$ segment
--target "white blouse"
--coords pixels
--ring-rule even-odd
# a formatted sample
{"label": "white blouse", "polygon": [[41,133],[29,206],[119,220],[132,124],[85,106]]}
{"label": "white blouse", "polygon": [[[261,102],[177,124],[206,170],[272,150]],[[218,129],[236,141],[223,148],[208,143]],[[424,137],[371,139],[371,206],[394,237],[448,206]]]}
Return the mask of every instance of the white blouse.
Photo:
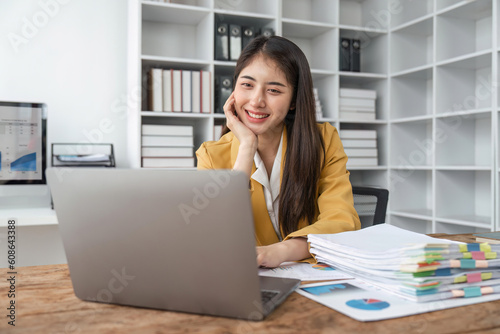
{"label": "white blouse", "polygon": [[270,177],[269,177],[263,161],[258,152],[255,153],[254,160],[256,167],[256,171],[252,174],[251,178],[259,183],[263,186],[265,200],[269,216],[273,225],[275,231],[280,241],[282,241],[279,224],[279,202],[280,180],[281,160],[282,154],[283,134],[282,134],[279,146],[273,165]]}

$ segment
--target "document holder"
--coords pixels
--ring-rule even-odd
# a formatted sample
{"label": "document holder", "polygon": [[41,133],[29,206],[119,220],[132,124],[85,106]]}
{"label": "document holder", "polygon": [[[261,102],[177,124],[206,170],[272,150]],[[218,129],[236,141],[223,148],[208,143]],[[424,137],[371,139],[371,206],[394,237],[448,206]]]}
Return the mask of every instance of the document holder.
{"label": "document holder", "polygon": [[54,143],[51,145],[52,159],[52,167],[115,167],[115,161],[113,144],[107,143]]}

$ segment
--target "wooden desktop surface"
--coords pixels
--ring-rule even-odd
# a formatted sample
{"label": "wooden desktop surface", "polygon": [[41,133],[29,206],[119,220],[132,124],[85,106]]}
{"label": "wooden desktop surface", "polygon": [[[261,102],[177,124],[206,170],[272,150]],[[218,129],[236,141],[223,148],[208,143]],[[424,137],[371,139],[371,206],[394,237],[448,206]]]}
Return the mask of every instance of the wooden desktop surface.
{"label": "wooden desktop surface", "polygon": [[[479,333],[500,333],[500,300],[389,320],[365,323],[357,321],[298,294],[294,293],[266,319],[261,322],[254,322],[224,318],[138,308],[112,305],[82,301],[74,295],[67,265],[44,265],[46,266],[23,267],[17,268],[16,297],[16,327],[8,326],[5,309],[8,305],[6,277],[8,269],[0,269],[0,333],[176,333],[339,333]],[[468,242],[474,242],[470,235],[457,235],[435,234],[436,237]]]}

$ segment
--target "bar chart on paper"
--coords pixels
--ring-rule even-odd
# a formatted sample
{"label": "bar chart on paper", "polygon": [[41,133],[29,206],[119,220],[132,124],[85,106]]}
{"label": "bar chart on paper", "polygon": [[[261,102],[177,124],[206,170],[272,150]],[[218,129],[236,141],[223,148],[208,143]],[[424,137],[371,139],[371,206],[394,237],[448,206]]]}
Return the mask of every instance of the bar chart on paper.
{"label": "bar chart on paper", "polygon": [[19,179],[31,180],[40,178],[41,172],[42,143],[41,140],[41,119],[34,118],[32,114],[24,113],[12,110],[12,113],[1,114],[0,123],[0,180]]}

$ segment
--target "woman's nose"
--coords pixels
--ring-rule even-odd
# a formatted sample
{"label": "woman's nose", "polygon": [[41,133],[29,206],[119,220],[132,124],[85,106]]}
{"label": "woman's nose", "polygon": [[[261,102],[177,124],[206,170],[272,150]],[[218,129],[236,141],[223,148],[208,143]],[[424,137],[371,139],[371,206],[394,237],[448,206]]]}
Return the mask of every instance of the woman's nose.
{"label": "woman's nose", "polygon": [[265,101],[263,92],[257,89],[258,90],[255,90],[251,98],[251,105],[257,108],[261,108],[265,106]]}

